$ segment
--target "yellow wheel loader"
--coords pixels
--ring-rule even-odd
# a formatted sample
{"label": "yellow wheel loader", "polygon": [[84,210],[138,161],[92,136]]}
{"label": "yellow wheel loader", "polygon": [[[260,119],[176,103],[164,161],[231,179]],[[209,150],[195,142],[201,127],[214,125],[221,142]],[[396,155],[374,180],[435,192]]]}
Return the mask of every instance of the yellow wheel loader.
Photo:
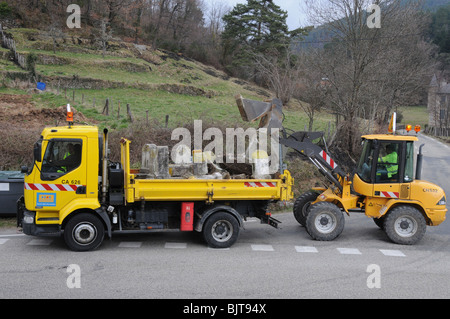
{"label": "yellow wheel loader", "polygon": [[414,177],[414,142],[418,141],[417,136],[385,134],[368,135],[362,136],[363,150],[354,175],[346,174],[342,170],[327,153],[309,139],[306,132],[301,137],[297,133],[281,139],[281,143],[292,148],[309,159],[331,183],[328,188],[316,188],[298,197],[294,205],[294,215],[297,221],[304,226],[313,239],[324,241],[332,240],[339,236],[344,228],[344,212],[348,214],[357,212],[365,213],[367,217],[373,218],[376,224],[385,231],[390,240],[398,244],[412,245],[418,242],[425,234],[426,226],[437,226],[445,220],[447,210],[444,190],[435,184],[421,180],[422,160],[422,144],[417,158],[416,169]]}
{"label": "yellow wheel loader", "polygon": [[[294,216],[299,223],[304,226],[312,238],[321,241],[329,241],[338,237],[344,229],[344,213],[365,213],[367,217],[373,218],[376,224],[385,231],[390,240],[395,243],[409,245],[417,243],[425,234],[426,226],[437,226],[445,220],[447,211],[445,191],[439,186],[421,179],[422,161],[422,144],[420,147],[414,175],[414,142],[418,141],[417,137],[408,133],[413,129],[409,124],[406,129],[408,135],[399,135],[395,133],[395,112],[388,129],[391,134],[362,135],[363,151],[354,175],[346,174],[329,155],[325,144],[325,149],[312,142],[323,136],[316,132],[296,132],[289,135],[282,126],[281,101],[261,102],[243,99],[239,94],[235,99],[243,119],[249,121],[261,119],[260,128],[277,128],[281,130],[280,144],[290,148],[309,159],[318,170],[329,180],[330,184],[328,188],[315,188],[297,198],[294,204]],[[414,128],[416,134],[421,130],[419,125]]]}

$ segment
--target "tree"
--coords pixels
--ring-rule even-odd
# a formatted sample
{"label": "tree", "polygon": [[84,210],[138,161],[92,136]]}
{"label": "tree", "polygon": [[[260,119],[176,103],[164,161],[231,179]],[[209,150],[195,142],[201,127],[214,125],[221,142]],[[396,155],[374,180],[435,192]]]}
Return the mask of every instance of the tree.
{"label": "tree", "polygon": [[434,43],[438,45],[441,53],[446,53],[450,54],[450,3],[449,5],[441,7],[437,10],[437,12],[432,15],[431,34]]}
{"label": "tree", "polygon": [[105,58],[108,42],[108,41],[112,39],[112,30],[109,24],[106,20],[107,19],[102,19],[100,23],[100,38],[99,36],[102,52],[102,57]]}
{"label": "tree", "polygon": [[235,74],[248,78],[255,74],[254,64],[252,60],[255,54],[263,54],[268,49],[284,51],[291,35],[286,24],[287,12],[283,10],[278,6],[274,4],[272,0],[247,0],[247,4],[237,4],[223,19],[225,26],[222,35],[224,43],[224,60],[228,62],[228,71]]}
{"label": "tree", "polygon": [[63,31],[62,32],[62,27],[60,23],[56,20],[49,26],[48,35],[52,38],[53,48],[53,53],[56,53],[57,41],[64,38],[65,35]]}
{"label": "tree", "polygon": [[257,54],[255,57],[254,62],[259,74],[261,74],[265,85],[275,92],[276,97],[280,99],[285,106],[290,101],[297,84],[299,73],[299,68],[297,64],[297,58],[287,46],[284,50],[268,49],[266,50],[265,54]]}
{"label": "tree", "polygon": [[368,0],[327,0],[315,1],[307,0],[313,22],[325,26],[333,36],[333,41],[323,48],[312,51],[317,57],[311,60],[315,67],[328,79],[327,94],[327,105],[331,112],[341,116],[344,120],[338,130],[336,143],[344,151],[353,154],[359,144],[361,119],[369,114],[379,123],[385,123],[393,109],[398,105],[411,102],[410,97],[424,84],[423,77],[430,69],[432,65],[430,61],[431,46],[423,40],[423,30],[425,30],[426,18],[420,10],[419,0],[410,1],[406,4],[402,1],[378,0],[381,10],[381,28],[369,28],[367,24],[368,14],[366,10],[372,2]]}
{"label": "tree", "polygon": [[306,114],[309,120],[308,126],[308,130],[312,132],[316,112],[318,112],[327,105],[327,94],[329,83],[328,79],[323,77],[323,75],[319,69],[314,66],[315,65],[313,59],[317,57],[316,55],[309,54],[305,52],[301,52],[297,57],[298,76],[293,95],[297,100],[301,108]]}
{"label": "tree", "polygon": [[443,69],[450,67],[450,4],[440,7],[432,16],[432,21],[430,27],[430,36],[433,42],[438,45],[440,54],[439,59],[442,63]]}

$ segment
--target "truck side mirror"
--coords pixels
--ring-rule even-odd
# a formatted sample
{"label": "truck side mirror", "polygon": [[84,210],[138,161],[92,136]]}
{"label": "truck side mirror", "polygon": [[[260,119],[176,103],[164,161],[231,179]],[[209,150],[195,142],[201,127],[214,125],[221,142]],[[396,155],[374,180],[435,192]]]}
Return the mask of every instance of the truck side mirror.
{"label": "truck side mirror", "polygon": [[41,145],[42,145],[41,141],[39,141],[34,144],[33,154],[34,156],[34,161],[39,162],[41,162]]}

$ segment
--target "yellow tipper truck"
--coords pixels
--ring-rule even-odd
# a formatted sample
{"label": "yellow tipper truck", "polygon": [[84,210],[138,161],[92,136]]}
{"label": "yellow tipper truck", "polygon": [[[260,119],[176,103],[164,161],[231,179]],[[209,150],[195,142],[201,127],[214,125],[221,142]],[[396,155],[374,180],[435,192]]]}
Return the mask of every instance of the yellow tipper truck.
{"label": "yellow tipper truck", "polygon": [[215,248],[225,248],[235,244],[245,217],[257,217],[264,223],[276,227],[280,222],[270,216],[267,207],[270,201],[287,201],[293,198],[292,188],[293,182],[289,171],[285,170],[274,179],[214,179],[198,177],[176,178],[169,174],[154,176],[155,171],[147,168],[153,165],[168,172],[168,147],[149,148],[143,151],[143,159],[150,159],[145,168],[134,170],[130,168],[130,140],[121,139],[121,161],[117,163],[108,160],[108,133],[106,129],[101,133],[96,126],[81,126],[71,125],[72,118],[68,117],[69,125],[44,129],[40,138],[34,145],[34,163],[32,168],[25,168],[24,195],[18,202],[18,226],[22,226],[24,234],[38,236],[63,236],[69,249],[77,251],[88,251],[99,247],[105,236],[111,237],[113,232],[150,232],[156,230],[172,229],[201,232],[207,244]]}

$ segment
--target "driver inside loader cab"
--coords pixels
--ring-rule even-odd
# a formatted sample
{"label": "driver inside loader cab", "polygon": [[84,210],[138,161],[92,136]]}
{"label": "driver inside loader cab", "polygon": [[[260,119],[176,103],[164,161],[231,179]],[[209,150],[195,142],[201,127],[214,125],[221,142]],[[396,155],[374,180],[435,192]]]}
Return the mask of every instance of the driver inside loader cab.
{"label": "driver inside loader cab", "polygon": [[397,153],[398,144],[392,143],[385,144],[385,148],[381,147],[380,150],[380,154],[378,159],[377,176],[377,181],[385,181],[383,180],[396,181],[398,178],[398,151]]}

